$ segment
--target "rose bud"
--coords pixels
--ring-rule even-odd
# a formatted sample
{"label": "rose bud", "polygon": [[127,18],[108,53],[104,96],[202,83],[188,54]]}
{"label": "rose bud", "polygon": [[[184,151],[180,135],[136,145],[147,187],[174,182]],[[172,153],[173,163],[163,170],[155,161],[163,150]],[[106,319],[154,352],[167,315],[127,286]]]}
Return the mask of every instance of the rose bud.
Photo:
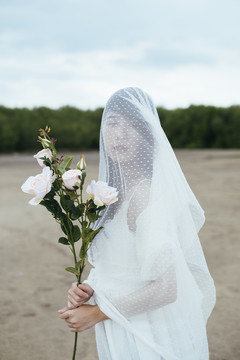
{"label": "rose bud", "polygon": [[70,190],[74,190],[74,187],[72,186],[77,186],[79,187],[81,183],[82,174],[81,170],[77,169],[67,170],[62,176],[62,179],[64,184],[66,188]]}
{"label": "rose bud", "polygon": [[80,160],[77,164],[77,168],[81,170],[81,171],[84,170],[85,170],[86,166],[85,158],[84,155],[81,155],[80,158]]}

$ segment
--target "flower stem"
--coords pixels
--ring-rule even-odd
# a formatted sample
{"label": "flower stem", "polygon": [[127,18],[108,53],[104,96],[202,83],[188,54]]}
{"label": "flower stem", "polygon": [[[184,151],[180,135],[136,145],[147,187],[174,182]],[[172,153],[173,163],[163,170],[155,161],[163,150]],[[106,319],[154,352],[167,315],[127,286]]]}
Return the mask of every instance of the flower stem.
{"label": "flower stem", "polygon": [[[78,332],[75,333],[74,346],[73,351],[72,360],[75,360],[76,352],[77,348]],[[77,285],[81,284],[81,273],[79,277],[77,277]]]}
{"label": "flower stem", "polygon": [[75,266],[77,262],[77,258],[75,248],[74,243],[73,241],[72,247],[74,259],[75,264]]}
{"label": "flower stem", "polygon": [[77,346],[78,332],[76,332],[75,335],[74,347],[73,352],[72,360],[75,360]]}

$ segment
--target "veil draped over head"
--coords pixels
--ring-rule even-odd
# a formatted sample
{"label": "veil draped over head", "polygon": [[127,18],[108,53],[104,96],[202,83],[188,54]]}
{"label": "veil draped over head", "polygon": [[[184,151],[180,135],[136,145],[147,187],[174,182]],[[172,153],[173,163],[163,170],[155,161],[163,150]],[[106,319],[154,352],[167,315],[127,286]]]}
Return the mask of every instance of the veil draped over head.
{"label": "veil draped over head", "polygon": [[100,129],[99,179],[118,190],[118,200],[101,211],[101,216],[94,225],[94,229],[105,226],[95,238],[91,247],[88,251],[88,258],[93,267],[86,281],[95,291],[89,303],[96,304],[111,319],[95,324],[97,346],[100,359],[135,359],[153,360],[158,359],[205,360],[209,358],[206,324],[216,302],[216,294],[214,282],[210,274],[199,239],[198,233],[205,221],[204,212],[188,184],[172,148],[163,130],[153,101],[147,93],[136,87],[127,87],[119,90],[112,95],[105,106]]}

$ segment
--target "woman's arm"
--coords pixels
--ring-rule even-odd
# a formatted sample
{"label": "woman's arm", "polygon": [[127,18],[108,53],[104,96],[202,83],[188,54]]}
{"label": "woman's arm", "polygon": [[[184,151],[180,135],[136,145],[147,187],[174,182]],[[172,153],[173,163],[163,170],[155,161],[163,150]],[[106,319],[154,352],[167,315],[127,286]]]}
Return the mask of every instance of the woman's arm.
{"label": "woman's arm", "polygon": [[[165,272],[160,277],[155,280],[150,281],[147,285],[121,298],[114,303],[114,306],[127,318],[148,311],[162,307],[176,301],[177,297],[177,286],[176,273],[173,259],[172,258],[173,253],[170,246],[162,249],[163,255],[163,261],[165,256],[171,263]],[[127,215],[129,230],[136,232],[136,241],[138,241],[138,234],[142,237],[141,230],[139,230],[136,225],[136,221],[139,215],[146,209],[149,200],[151,181],[147,179],[140,182],[136,188],[130,201]],[[142,201],[142,194],[144,194],[144,201]],[[157,262],[156,265],[152,264],[153,268],[158,265]],[[162,262],[160,258],[158,262]],[[151,259],[149,259],[150,263]]]}
{"label": "woman's arm", "polygon": [[114,305],[126,318],[137,315],[141,313],[153,310],[167,305],[171,303],[176,301],[177,297],[177,284],[175,270],[173,264],[159,279],[152,281],[145,286],[131,293],[115,302]]}
{"label": "woman's arm", "polygon": [[67,307],[63,309],[58,311],[60,315],[59,316],[60,318],[65,320],[67,323],[69,327],[71,332],[80,332],[88,329],[92,327],[97,323],[104,320],[105,320],[109,318],[102,312],[98,306],[99,305],[90,305],[82,304],[84,305],[77,307],[79,308],[72,309],[68,309]]}
{"label": "woman's arm", "polygon": [[[113,304],[119,312],[127,318],[168,305],[176,301],[177,297],[177,285],[175,268],[172,264],[162,276],[139,289],[121,298],[115,302]],[[68,318],[70,314],[75,316],[69,320],[72,325],[72,321],[76,321],[78,329],[83,329],[80,325],[80,321],[84,319],[84,329],[92,326],[97,322],[105,320],[110,318],[106,314],[102,312],[98,305],[87,305],[91,308],[86,308],[84,304],[78,308],[68,307],[59,310],[59,314],[63,315],[62,319]],[[89,321],[85,321],[85,314],[87,310]],[[77,301],[81,301],[79,295],[75,293],[76,299]],[[75,310],[82,308],[82,310],[77,311]]]}

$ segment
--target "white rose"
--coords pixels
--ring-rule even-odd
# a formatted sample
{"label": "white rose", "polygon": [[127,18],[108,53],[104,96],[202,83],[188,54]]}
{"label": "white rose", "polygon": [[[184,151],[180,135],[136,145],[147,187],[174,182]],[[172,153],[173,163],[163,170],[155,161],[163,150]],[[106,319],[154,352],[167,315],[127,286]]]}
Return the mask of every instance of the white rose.
{"label": "white rose", "polygon": [[36,196],[28,202],[32,205],[37,205],[43,198],[47,193],[51,191],[51,188],[52,184],[57,177],[56,175],[52,176],[52,170],[47,166],[43,168],[42,173],[35,176],[30,176],[21,187],[22,191],[29,194]]}
{"label": "white rose", "polygon": [[92,198],[96,206],[108,205],[112,204],[118,200],[118,191],[116,191],[116,188],[108,186],[109,185],[105,182],[101,181],[96,182],[95,180],[92,180],[90,186],[89,184],[86,190],[87,193],[90,194],[90,198]]}
{"label": "white rose", "polygon": [[70,190],[74,190],[73,186],[80,186],[81,182],[82,174],[81,170],[77,169],[73,169],[65,172],[62,176],[63,182],[66,188]]}
{"label": "white rose", "polygon": [[33,156],[33,157],[37,159],[38,162],[41,167],[46,167],[46,165],[45,165],[43,160],[39,158],[41,157],[45,157],[49,159],[51,162],[52,160],[52,153],[50,149],[43,149]]}

